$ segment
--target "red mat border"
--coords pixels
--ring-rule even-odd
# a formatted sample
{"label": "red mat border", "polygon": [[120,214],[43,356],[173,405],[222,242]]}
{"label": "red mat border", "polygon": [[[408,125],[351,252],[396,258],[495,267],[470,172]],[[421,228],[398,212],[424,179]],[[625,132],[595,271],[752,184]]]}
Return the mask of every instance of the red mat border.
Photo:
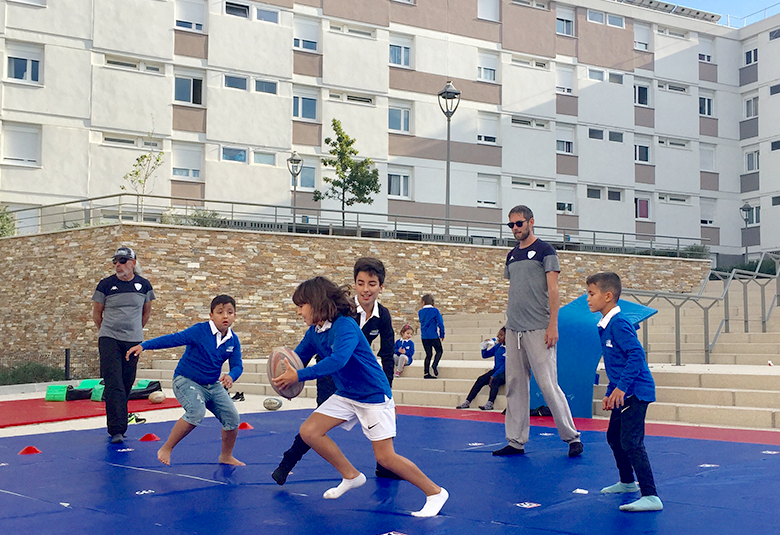
{"label": "red mat border", "polygon": [[[646,435],[680,438],[710,440],[741,443],[750,443],[780,446],[780,431],[745,429],[723,428],[677,424],[646,423]],[[480,411],[408,406],[396,406],[396,414],[464,420],[504,423],[504,416],[499,412],[484,412]],[[575,418],[576,428],[582,431],[597,431],[606,432],[608,425],[608,420]],[[555,427],[552,417],[531,417],[531,425],[546,427]]]}
{"label": "red mat border", "polygon": [[[88,400],[79,400],[59,402],[55,401],[46,402],[44,398],[33,398],[29,399],[4,401],[0,402],[0,428],[17,427],[38,424],[105,416],[105,403]],[[130,400],[128,404],[128,412],[140,412],[181,407],[176,398],[168,398],[160,404],[152,404],[147,400]],[[23,418],[29,412],[35,413]]]}

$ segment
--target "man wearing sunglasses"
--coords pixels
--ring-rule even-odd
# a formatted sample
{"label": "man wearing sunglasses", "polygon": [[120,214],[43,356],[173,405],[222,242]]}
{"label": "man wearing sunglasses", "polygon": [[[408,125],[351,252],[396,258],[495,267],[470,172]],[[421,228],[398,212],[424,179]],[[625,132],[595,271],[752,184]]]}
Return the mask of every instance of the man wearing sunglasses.
{"label": "man wearing sunglasses", "polygon": [[509,210],[509,225],[518,243],[507,256],[504,277],[510,281],[508,299],[505,343],[506,351],[506,381],[507,403],[505,429],[508,445],[492,453],[497,456],[523,455],[530,430],[530,371],[534,376],[554,419],[561,439],[569,445],[569,457],[576,457],[583,452],[580,434],[575,427],[567,400],[557,381],[557,364],[556,345],[558,338],[558,310],[560,302],[558,284],[560,266],[556,251],[551,245],[535,237],[533,231],[533,212],[527,206],[519,205]]}
{"label": "man wearing sunglasses", "polygon": [[93,319],[99,330],[98,343],[100,358],[100,372],[105,384],[104,397],[106,408],[108,434],[111,436],[111,443],[118,444],[123,443],[128,424],[127,402],[133,384],[135,380],[138,357],[125,357],[128,350],[143,341],[143,329],[151,314],[151,302],[155,297],[153,289],[149,281],[138,274],[136,254],[130,247],[120,247],[113,256],[114,274],[100,281],[93,295]]}

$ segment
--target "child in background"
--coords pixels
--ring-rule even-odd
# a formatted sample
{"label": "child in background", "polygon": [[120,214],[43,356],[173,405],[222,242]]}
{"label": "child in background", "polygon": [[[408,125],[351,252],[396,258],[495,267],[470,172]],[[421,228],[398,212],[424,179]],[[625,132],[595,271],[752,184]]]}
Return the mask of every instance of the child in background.
{"label": "child in background", "polygon": [[[615,457],[620,477],[619,482],[602,489],[601,493],[609,494],[641,492],[642,497],[636,501],[619,506],[620,510],[632,512],[663,510],[663,504],[657,495],[653,475],[644,445],[645,419],[648,405],[655,400],[655,385],[646,361],[645,353],[637,337],[636,331],[630,320],[621,313],[618,301],[622,288],[619,276],[611,272],[603,272],[589,276],[586,281],[589,307],[592,312],[600,312],[603,316],[597,325],[601,341],[603,358],[609,383],[602,404],[602,409],[612,411],[606,437]],[[638,480],[638,486],[634,479],[634,472]]]}
{"label": "child in background", "polygon": [[395,342],[394,350],[395,372],[395,377],[400,377],[404,367],[411,364],[413,360],[413,356],[415,349],[414,343],[411,339],[413,333],[413,328],[407,324],[402,327],[400,333],[402,338]]}
{"label": "child in background", "polygon": [[465,409],[470,407],[470,403],[474,400],[484,386],[489,385],[490,389],[488,402],[478,407],[482,410],[492,410],[494,407],[494,403],[501,385],[505,384],[505,356],[506,352],[505,341],[506,328],[502,327],[497,334],[496,338],[486,340],[481,343],[482,357],[485,359],[495,357],[494,368],[477,378],[465,401],[455,408],[460,409]]}
{"label": "child in background", "polygon": [[[222,424],[222,449],[219,459],[219,463],[241,466],[246,465],[232,456],[237,436],[240,417],[227,391],[243,372],[240,342],[231,327],[235,320],[235,299],[226,295],[219,295],[211,301],[210,321],[198,323],[178,333],[161,336],[134,346],[127,351],[126,358],[139,354],[144,350],[164,349],[186,345],[185,350],[175,370],[172,385],[174,394],[186,413],[175,424],[166,442],[158,451],[158,460],[169,466],[173,448],[203,421],[207,407]],[[222,364],[229,359],[230,373],[221,374]]]}
{"label": "child in background", "polygon": [[360,422],[364,435],[371,441],[377,462],[422,490],[427,496],[425,507],[411,514],[418,517],[436,516],[448,499],[447,491],[434,483],[413,463],[395,452],[393,442],[396,432],[395,406],[388,381],[359,326],[351,317],[355,305],[346,288],[340,288],[324,277],[317,277],[301,283],[292,297],[298,313],[310,327],[295,351],[306,366],[315,354],[322,358],[317,364],[297,371],[290,364],[280,376],[273,379],[274,384],[283,388],[299,382],[331,375],[336,386],[336,392],[319,406],[300,427],[300,435],[306,443],[336,468],[343,478],[339,485],[326,491],[322,497],[326,499],[337,499],[347,491],[362,486],[366,481],[366,476],[354,467],[327,433],[339,425],[347,431]]}
{"label": "child in background", "polygon": [[[423,308],[419,310],[418,315],[421,326],[421,340],[426,353],[424,364],[424,379],[435,379],[438,375],[438,365],[443,352],[442,344],[445,334],[443,319],[439,310],[433,306],[434,302],[433,296],[425,293],[422,297]],[[436,351],[432,367],[430,365],[433,349]],[[429,372],[432,371],[433,375]]]}

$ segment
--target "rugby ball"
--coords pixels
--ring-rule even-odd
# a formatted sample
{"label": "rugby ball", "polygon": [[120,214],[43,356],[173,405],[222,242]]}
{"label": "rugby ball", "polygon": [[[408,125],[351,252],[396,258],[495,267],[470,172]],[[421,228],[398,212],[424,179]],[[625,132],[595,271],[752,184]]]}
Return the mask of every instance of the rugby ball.
{"label": "rugby ball", "polygon": [[263,401],[263,405],[265,409],[273,411],[277,410],[282,407],[282,401],[277,398],[267,398]]}
{"label": "rugby ball", "polygon": [[150,393],[148,397],[149,402],[153,404],[159,404],[163,402],[166,398],[166,395],[161,391],[155,391],[151,393]]}
{"label": "rugby ball", "polygon": [[303,382],[298,382],[285,388],[279,388],[273,383],[272,379],[282,374],[286,369],[288,362],[295,370],[299,370],[304,367],[298,355],[291,349],[284,347],[276,347],[272,352],[267,361],[267,373],[268,379],[273,389],[281,396],[287,399],[291,399],[299,395],[302,391],[304,387]]}

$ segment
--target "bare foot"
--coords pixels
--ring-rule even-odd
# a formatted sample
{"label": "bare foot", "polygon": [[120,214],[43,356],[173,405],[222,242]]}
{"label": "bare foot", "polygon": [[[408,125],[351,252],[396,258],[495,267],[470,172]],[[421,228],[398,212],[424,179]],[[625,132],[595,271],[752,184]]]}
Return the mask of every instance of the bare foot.
{"label": "bare foot", "polygon": [[164,464],[170,466],[171,449],[170,450],[163,447],[158,450],[157,455],[159,461]]}
{"label": "bare foot", "polygon": [[231,455],[226,457],[221,455],[220,454],[219,461],[221,464],[225,464],[237,466],[245,466],[246,464],[245,463],[240,461]]}

